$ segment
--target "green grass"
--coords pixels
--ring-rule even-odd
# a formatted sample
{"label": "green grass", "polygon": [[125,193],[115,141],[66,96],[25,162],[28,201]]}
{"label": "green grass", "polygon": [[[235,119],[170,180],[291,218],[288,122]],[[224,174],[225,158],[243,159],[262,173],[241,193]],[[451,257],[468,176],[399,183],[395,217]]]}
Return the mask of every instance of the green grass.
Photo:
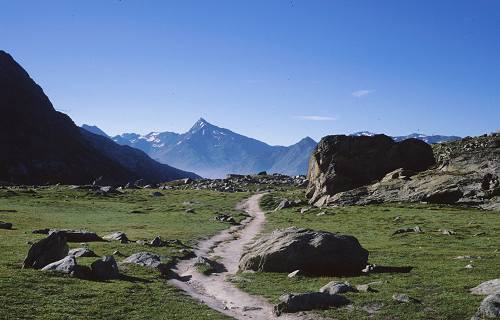
{"label": "green grass", "polygon": [[[198,239],[215,233],[231,225],[212,220],[216,213],[230,212],[239,221],[243,215],[234,210],[235,205],[248,195],[243,193],[234,194],[205,191],[161,191],[166,195],[162,197],[149,196],[154,190],[132,190],[121,196],[97,197],[80,190],[69,190],[65,187],[48,187],[31,192],[25,189],[19,189],[14,191],[0,190],[0,220],[14,223],[14,230],[0,230],[0,319],[220,319],[226,319],[222,315],[188,298],[160,278],[158,271],[133,265],[120,265],[120,269],[127,279],[102,282],[82,280],[20,267],[29,247],[27,243],[45,236],[30,233],[33,229],[48,228],[88,229],[102,235],[116,231],[124,231],[131,240],[150,240],[159,235],[164,239],[178,239],[187,245],[192,245]],[[111,255],[116,249],[126,256],[139,251],[148,251],[160,254],[165,262],[181,255],[178,251],[184,246],[171,246],[160,248],[151,248],[134,243],[122,244],[117,242],[103,243],[91,242],[88,246],[99,255]],[[79,264],[89,264],[97,258],[76,258]],[[196,213],[186,213],[185,208],[193,207]],[[80,247],[78,243],[72,243],[69,247]],[[114,257],[119,261],[125,257]]]}
{"label": "green grass", "polygon": [[[340,319],[469,319],[475,312],[483,297],[468,294],[468,289],[484,281],[499,277],[500,255],[496,249],[500,249],[500,213],[466,209],[421,205],[396,205],[387,206],[371,206],[322,209],[314,208],[304,214],[297,212],[304,206],[267,213],[266,233],[274,229],[295,226],[354,235],[370,253],[369,259],[370,263],[389,266],[415,266],[409,274],[383,274],[355,277],[338,278],[328,277],[311,277],[295,279],[288,279],[286,274],[271,273],[241,274],[237,285],[251,293],[265,296],[272,302],[276,302],[281,293],[315,291],[331,280],[349,281],[352,285],[380,282],[372,286],[380,292],[372,293],[350,293],[346,295],[354,304],[354,309],[329,310],[319,312],[324,316]],[[282,198],[294,199],[303,197],[303,193],[299,191],[266,195],[262,200],[262,207],[266,210],[273,210]],[[406,293],[422,301],[422,304],[400,304],[393,302],[391,297],[395,293]],[[404,227],[413,227],[417,225],[425,231],[419,235],[411,233],[391,236],[396,229]],[[384,303],[382,309],[371,317],[360,307],[370,303]],[[481,256],[476,260],[456,260],[455,257],[464,255]],[[453,229],[457,234],[450,236],[440,234],[437,229]],[[463,268],[470,263],[475,267],[470,270]],[[326,212],[326,215],[316,216],[318,212]],[[398,216],[402,218],[397,222],[393,219]],[[485,232],[477,237],[473,235]]]}

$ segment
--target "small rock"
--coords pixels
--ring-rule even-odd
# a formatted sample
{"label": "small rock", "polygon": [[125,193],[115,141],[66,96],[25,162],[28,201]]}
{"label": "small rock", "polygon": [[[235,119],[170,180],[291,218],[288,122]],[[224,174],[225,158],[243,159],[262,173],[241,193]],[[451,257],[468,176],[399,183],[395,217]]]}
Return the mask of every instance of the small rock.
{"label": "small rock", "polygon": [[415,233],[421,233],[422,231],[422,229],[418,226],[416,226],[412,228],[401,228],[395,231],[392,235],[394,235],[398,234],[414,232]]}
{"label": "small rock", "polygon": [[359,285],[356,285],[356,290],[360,292],[377,292],[377,290],[372,288],[369,284],[363,284]]}
{"label": "small rock", "polygon": [[103,239],[113,241],[119,241],[122,243],[127,243],[130,241],[124,232],[114,232],[103,237]]}
{"label": "small rock", "polygon": [[303,274],[299,269],[292,272],[287,275],[288,278],[296,278],[300,276],[303,276]]}
{"label": "small rock", "polygon": [[452,230],[444,229],[439,229],[438,231],[442,233],[440,234],[447,235],[453,235],[457,233]]}
{"label": "small rock", "polygon": [[322,216],[328,214],[324,211],[322,211],[318,213],[317,212],[316,216]]}
{"label": "small rock", "polygon": [[0,221],[0,229],[12,229],[12,223],[4,222],[5,221]]}
{"label": "small rock", "polygon": [[402,303],[421,303],[421,301],[417,299],[411,297],[406,294],[396,293],[391,297],[397,302]]}
{"label": "small rock", "polygon": [[184,211],[187,213],[195,213],[195,209],[193,208],[189,208]]}
{"label": "small rock", "polygon": [[466,269],[472,269],[475,267],[473,265],[469,264],[464,267]]}
{"label": "small rock", "polygon": [[332,295],[327,293],[315,292],[309,293],[296,293],[284,294],[279,298],[280,302],[274,306],[273,310],[275,315],[279,316],[283,313],[292,313],[302,311],[307,311],[317,309],[327,309],[333,307],[340,307],[349,303],[349,300],[342,296],[338,295]]}
{"label": "small rock", "polygon": [[74,248],[76,249],[72,249],[68,252],[68,256],[79,257],[96,257],[97,255],[91,250],[87,248]]}
{"label": "small rock", "polygon": [[158,191],[154,192],[151,194],[151,196],[156,197],[160,197],[164,196],[164,194]]}
{"label": "small rock", "polygon": [[119,251],[117,250],[112,253],[114,255],[121,256],[125,256]]}
{"label": "small rock", "polygon": [[156,236],[149,244],[150,246],[155,247],[163,247],[167,245],[167,243],[162,240],[160,236]]}
{"label": "small rock", "polygon": [[399,222],[403,219],[399,216],[396,216],[393,220],[395,222]]}
{"label": "small rock", "polygon": [[340,294],[350,292],[357,292],[358,290],[350,285],[349,283],[345,282],[340,282],[332,281],[330,282],[319,289],[319,292],[326,293],[328,293],[332,295],[336,294]]}
{"label": "small rock", "polygon": [[157,268],[161,263],[161,259],[159,255],[148,252],[139,252],[130,256],[124,260],[123,259],[123,263],[129,263],[136,264],[142,266]]}
{"label": "small rock", "polygon": [[305,208],[301,208],[300,213],[303,214],[310,210],[312,208],[308,207],[303,207]]}

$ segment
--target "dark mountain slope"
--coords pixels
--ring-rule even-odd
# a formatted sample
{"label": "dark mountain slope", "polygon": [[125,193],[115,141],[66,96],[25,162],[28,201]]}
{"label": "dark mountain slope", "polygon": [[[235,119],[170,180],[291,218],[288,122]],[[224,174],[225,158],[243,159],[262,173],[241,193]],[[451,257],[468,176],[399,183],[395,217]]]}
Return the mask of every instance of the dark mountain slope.
{"label": "dark mountain slope", "polygon": [[70,183],[77,184],[88,183],[103,175],[103,183],[123,183],[135,179],[142,178],[143,172],[130,170],[100,151],[82,135],[80,130],[67,115],[56,111],[42,89],[31,79],[26,71],[6,52],[0,50],[0,180],[21,184]]}

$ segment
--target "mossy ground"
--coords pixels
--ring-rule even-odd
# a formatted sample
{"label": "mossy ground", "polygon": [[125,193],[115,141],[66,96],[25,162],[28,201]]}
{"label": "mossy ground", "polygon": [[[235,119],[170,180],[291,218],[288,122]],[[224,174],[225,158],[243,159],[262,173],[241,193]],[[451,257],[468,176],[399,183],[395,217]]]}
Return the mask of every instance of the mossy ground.
{"label": "mossy ground", "polygon": [[[45,236],[30,233],[33,229],[53,228],[87,229],[102,235],[115,231],[124,231],[131,240],[146,239],[150,240],[159,234],[164,240],[178,239],[187,245],[192,245],[198,239],[229,227],[229,224],[213,220],[214,214],[230,212],[238,220],[245,217],[234,209],[236,204],[248,195],[243,193],[221,193],[206,191],[161,191],[166,196],[153,198],[150,194],[155,190],[130,190],[124,195],[105,197],[89,195],[87,191],[73,190],[62,187],[40,188],[33,192],[25,188],[12,191],[0,190],[0,220],[13,223],[13,230],[0,230],[0,319],[225,319],[222,315],[194,301],[166,283],[157,270],[131,265],[119,266],[125,278],[105,282],[87,281],[30,269],[21,269],[21,264],[29,248],[28,241],[36,240]],[[88,246],[99,255],[110,255],[117,249],[125,256],[141,251],[148,251],[160,254],[166,262],[180,254],[179,250],[184,246],[169,246],[161,248],[146,247],[135,243],[123,244],[116,242],[91,242]],[[77,258],[78,264],[89,264],[97,258]],[[186,213],[185,208],[194,208],[196,213]],[[81,247],[79,243],[71,243],[69,247]],[[119,261],[125,257],[114,257]]]}
{"label": "mossy ground", "polygon": [[[266,233],[278,228],[294,226],[354,235],[370,253],[369,263],[387,266],[414,266],[413,270],[406,274],[377,274],[366,276],[338,278],[328,277],[304,277],[296,279],[288,279],[286,274],[270,273],[240,274],[239,286],[248,292],[264,296],[274,303],[282,293],[316,291],[331,280],[348,281],[353,285],[377,282],[371,286],[379,291],[372,293],[350,293],[346,295],[353,303],[354,308],[333,309],[319,312],[324,316],[341,319],[469,319],[475,312],[480,302],[484,297],[472,295],[467,290],[484,281],[500,277],[499,271],[500,261],[500,213],[459,208],[422,205],[378,205],[324,209],[314,208],[303,214],[299,212],[301,207],[272,212],[281,198],[303,198],[303,192],[273,193],[264,197],[262,201],[263,209],[268,210],[267,216]],[[392,300],[393,293],[405,293],[422,301],[422,304],[399,304]],[[423,229],[423,233],[409,233],[391,236],[396,229],[404,227],[413,227],[417,225]],[[378,312],[370,316],[362,307],[384,304]],[[481,256],[471,261],[455,259],[456,256]],[[452,229],[456,235],[442,235],[438,229]],[[472,265],[474,269],[465,269],[468,264]],[[325,212],[325,215],[317,216],[318,212]]]}

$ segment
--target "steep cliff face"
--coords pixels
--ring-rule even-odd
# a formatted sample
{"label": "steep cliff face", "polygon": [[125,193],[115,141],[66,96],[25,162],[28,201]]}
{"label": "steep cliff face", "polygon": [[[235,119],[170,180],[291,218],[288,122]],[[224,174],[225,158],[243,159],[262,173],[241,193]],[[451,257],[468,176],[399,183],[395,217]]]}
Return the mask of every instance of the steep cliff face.
{"label": "steep cliff face", "polygon": [[412,172],[418,172],[426,169],[435,164],[432,148],[424,142],[414,139],[409,139],[396,143],[389,137],[384,135],[366,136],[355,136],[336,135],[323,138],[320,142],[310,158],[308,173],[309,185],[306,193],[313,203],[320,205],[325,204],[329,197],[336,194],[378,181],[388,173],[398,168],[402,168]]}
{"label": "steep cliff face", "polygon": [[[435,145],[432,150],[437,163],[426,170],[405,170],[410,168],[403,166],[374,181],[342,191],[331,192],[332,179],[326,178],[336,166],[333,160],[328,161],[324,147],[318,148],[311,158],[309,172],[310,183],[307,194],[314,205],[358,205],[387,202],[422,202],[452,204],[465,204],[493,210],[500,210],[500,137],[497,133],[492,135],[473,138],[467,138],[457,141]],[[424,158],[418,153],[411,153],[417,162]],[[325,141],[331,149],[334,145],[327,140]],[[369,148],[366,152],[372,152]]]}

